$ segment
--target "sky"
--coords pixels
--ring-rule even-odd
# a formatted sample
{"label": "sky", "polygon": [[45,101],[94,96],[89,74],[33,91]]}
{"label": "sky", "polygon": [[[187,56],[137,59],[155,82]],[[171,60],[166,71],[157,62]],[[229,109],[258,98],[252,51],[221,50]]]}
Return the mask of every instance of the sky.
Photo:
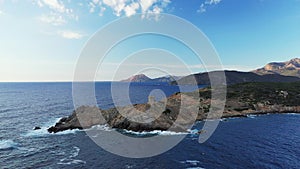
{"label": "sky", "polygon": [[[141,20],[154,19],[159,23],[159,15],[165,13],[180,17],[193,24],[205,34],[217,52],[224,69],[231,70],[251,71],[273,61],[286,61],[296,57],[300,57],[300,0],[251,0],[247,1],[235,0],[86,0],[82,1],[60,0],[0,0],[0,82],[55,81],[73,81],[74,71],[80,54],[91,37],[104,26],[120,18],[130,18],[141,13]],[[103,81],[127,79],[130,74],[144,73],[152,78],[168,74],[181,75],[206,71],[200,61],[194,58],[198,57],[182,44],[172,38],[155,35],[143,35],[129,38],[115,47],[107,55],[102,65],[99,66],[94,80]],[[213,65],[206,65],[211,70],[215,69]],[[120,31],[126,31],[126,27],[119,27]],[[189,71],[184,69],[185,65],[189,67]],[[123,64],[120,69],[119,63]],[[157,49],[151,51],[147,49]]]}

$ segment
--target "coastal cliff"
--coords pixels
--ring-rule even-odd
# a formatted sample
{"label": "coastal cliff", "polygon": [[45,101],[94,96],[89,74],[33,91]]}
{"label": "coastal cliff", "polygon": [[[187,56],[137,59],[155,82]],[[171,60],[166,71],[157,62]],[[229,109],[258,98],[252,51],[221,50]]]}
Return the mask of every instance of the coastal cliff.
{"label": "coastal cliff", "polygon": [[[197,120],[206,120],[211,104],[211,90],[209,87],[188,93],[177,93],[172,95],[165,100],[153,103],[138,104],[131,106],[119,107],[106,110],[101,110],[96,107],[82,106],[78,108],[68,117],[63,118],[53,126],[48,129],[49,133],[54,133],[71,129],[84,129],[89,128],[95,125],[102,125],[107,124],[112,128],[125,129],[135,131],[167,130],[173,125],[176,119],[176,126],[171,129],[175,131],[182,131],[190,125],[188,122],[194,119],[195,113]],[[284,113],[300,113],[300,82],[295,82],[291,83],[245,83],[228,86],[226,103],[222,117],[222,118],[237,117],[246,117],[251,114]],[[120,111],[125,112],[136,119],[142,119],[148,123],[139,123],[134,120],[130,120],[118,112]],[[158,115],[157,117],[151,116],[147,116],[147,114],[154,114]],[[183,111],[183,113],[179,117],[179,111]],[[211,116],[211,120],[217,117]],[[197,97],[200,93],[200,99]],[[163,106],[165,102],[167,106]]]}

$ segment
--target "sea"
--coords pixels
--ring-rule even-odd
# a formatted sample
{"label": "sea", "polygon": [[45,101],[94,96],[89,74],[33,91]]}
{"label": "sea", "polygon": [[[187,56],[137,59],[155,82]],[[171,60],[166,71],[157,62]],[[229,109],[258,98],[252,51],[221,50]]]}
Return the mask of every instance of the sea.
{"label": "sea", "polygon": [[[275,169],[279,168],[300,169],[300,115],[291,113],[254,116],[246,118],[232,118],[221,121],[214,134],[205,142],[201,144],[198,141],[198,135],[193,132],[186,134],[185,138],[176,146],[163,154],[147,158],[126,158],[108,152],[100,147],[89,138],[85,131],[72,130],[54,134],[47,133],[47,128],[53,125],[62,117],[70,115],[74,109],[72,94],[72,83],[0,83],[0,168],[20,169],[25,168],[52,168],[57,169],[72,168],[87,168],[134,169],[138,168],[159,169],[174,169],[179,168],[188,169],[243,168],[258,168]],[[163,91],[166,97],[179,91],[178,86],[171,86],[166,83],[157,84],[141,83],[132,83],[129,87],[131,103],[146,103],[149,95],[155,88]],[[100,108],[107,109],[114,106],[111,94],[111,82],[96,82],[95,87],[97,103]],[[181,133],[155,131],[157,135],[163,134],[168,138]],[[201,130],[204,122],[196,122],[191,131]],[[186,86],[184,90],[189,92],[196,89]],[[140,134],[146,134],[132,132],[130,137],[136,137]],[[32,129],[37,126],[41,127],[40,131]],[[120,88],[127,85],[120,83]]]}

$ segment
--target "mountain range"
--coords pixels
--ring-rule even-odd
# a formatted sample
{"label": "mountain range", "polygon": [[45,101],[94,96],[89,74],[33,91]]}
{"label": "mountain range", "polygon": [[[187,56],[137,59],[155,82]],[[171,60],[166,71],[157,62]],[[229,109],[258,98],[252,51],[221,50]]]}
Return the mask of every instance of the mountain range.
{"label": "mountain range", "polygon": [[289,61],[285,62],[272,62],[268,64],[262,68],[253,71],[253,72],[260,75],[271,74],[277,74],[287,76],[295,76],[300,78],[300,59],[298,58],[294,58]]}
{"label": "mountain range", "polygon": [[127,79],[120,81],[123,82],[165,82],[169,83],[173,81],[175,81],[183,77],[179,76],[165,76],[152,79],[147,76],[144,74],[137,74],[139,75],[135,75]]}
{"label": "mountain range", "polygon": [[[237,71],[233,71],[225,70],[226,81],[227,85],[238,84],[236,83],[253,82],[291,82],[300,81],[300,58],[294,58],[289,61],[283,62],[272,62],[261,68],[248,72]],[[195,84],[195,81],[199,85],[210,85],[209,75],[212,78],[218,78],[220,71],[213,71],[211,72],[197,73],[182,77],[176,76],[166,76],[152,79],[143,74],[136,75],[129,78],[125,80],[122,80],[122,82],[167,82],[175,85],[178,84],[186,85],[189,84]]]}

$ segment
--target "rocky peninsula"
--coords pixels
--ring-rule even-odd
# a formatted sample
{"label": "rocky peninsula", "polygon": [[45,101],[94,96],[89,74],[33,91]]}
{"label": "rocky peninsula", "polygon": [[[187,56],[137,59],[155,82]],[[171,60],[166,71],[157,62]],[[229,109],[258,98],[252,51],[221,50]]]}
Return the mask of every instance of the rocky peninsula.
{"label": "rocky peninsula", "polygon": [[[190,93],[175,93],[166,99],[159,102],[152,103],[138,104],[131,106],[113,108],[106,110],[101,110],[97,107],[82,106],[73,111],[73,113],[68,117],[61,118],[56,124],[48,129],[49,133],[54,133],[66,130],[79,129],[84,129],[89,128],[95,125],[101,125],[108,124],[111,128],[124,129],[135,131],[167,130],[173,125],[175,120],[177,125],[172,127],[172,130],[177,131],[181,131],[191,124],[185,122],[192,120],[194,115],[196,114],[196,120],[206,120],[211,104],[211,88],[207,87]],[[261,82],[253,83],[252,82],[227,86],[227,99],[222,118],[237,117],[246,117],[251,114],[258,115],[258,114],[277,113],[300,113],[300,82],[284,83]],[[124,117],[119,111],[125,112],[136,119],[141,119],[147,123],[140,123],[128,118]],[[156,116],[147,116],[147,114],[158,115]],[[184,111],[179,115],[179,111]],[[200,93],[200,99],[197,97]]]}

